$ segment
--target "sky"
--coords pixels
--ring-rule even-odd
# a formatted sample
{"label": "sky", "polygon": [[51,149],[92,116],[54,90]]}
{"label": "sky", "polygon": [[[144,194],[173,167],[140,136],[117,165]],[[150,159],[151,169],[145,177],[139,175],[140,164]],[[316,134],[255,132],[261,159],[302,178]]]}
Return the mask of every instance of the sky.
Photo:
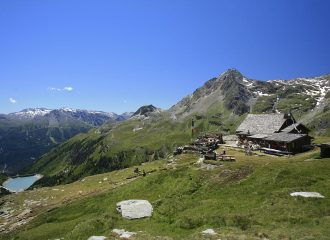
{"label": "sky", "polygon": [[206,82],[231,68],[235,68],[248,78],[266,81],[278,79],[288,80],[300,77],[314,77],[330,73],[330,1],[326,0],[247,0],[78,0],[14,0],[12,1],[0,1],[0,113],[6,114],[20,111],[27,108],[38,108],[57,109],[62,107],[120,113],[135,111],[142,106],[151,104],[165,110],[176,104],[184,97],[192,93]]}

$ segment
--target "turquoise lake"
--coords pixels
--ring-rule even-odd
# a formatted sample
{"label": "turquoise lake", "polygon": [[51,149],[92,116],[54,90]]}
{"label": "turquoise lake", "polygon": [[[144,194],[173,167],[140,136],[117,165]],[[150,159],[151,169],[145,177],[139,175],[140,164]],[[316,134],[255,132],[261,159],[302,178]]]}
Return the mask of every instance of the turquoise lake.
{"label": "turquoise lake", "polygon": [[33,176],[29,176],[27,177],[20,177],[14,178],[7,183],[5,185],[6,188],[12,191],[17,191],[21,189],[25,190],[26,189],[30,187],[34,182],[38,180],[39,179]]}

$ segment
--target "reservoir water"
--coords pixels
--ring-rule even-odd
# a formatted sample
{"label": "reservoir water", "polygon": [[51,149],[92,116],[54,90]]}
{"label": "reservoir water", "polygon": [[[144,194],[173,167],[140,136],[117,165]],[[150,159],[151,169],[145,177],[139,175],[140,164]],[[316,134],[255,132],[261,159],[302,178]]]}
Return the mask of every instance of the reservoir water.
{"label": "reservoir water", "polygon": [[17,177],[10,179],[3,184],[8,190],[15,192],[24,190],[30,187],[33,183],[39,179],[40,179],[41,176],[37,174],[38,175],[31,176]]}

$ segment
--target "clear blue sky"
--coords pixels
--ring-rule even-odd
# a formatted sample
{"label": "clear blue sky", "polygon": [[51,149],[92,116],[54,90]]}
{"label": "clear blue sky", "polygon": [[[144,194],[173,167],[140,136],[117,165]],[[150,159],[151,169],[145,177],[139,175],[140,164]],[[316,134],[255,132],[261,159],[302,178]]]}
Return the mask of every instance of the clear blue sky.
{"label": "clear blue sky", "polygon": [[330,73],[330,1],[278,0],[274,1],[266,0],[199,0],[73,0],[15,0],[0,2],[0,113],[7,113],[19,111],[25,108],[40,107],[52,109],[63,107],[121,113],[128,111],[135,111],[143,105],[152,104],[157,107],[168,109],[210,79],[218,76],[228,69],[234,67],[247,77],[259,80],[283,79],[288,80],[298,77],[314,77]]}

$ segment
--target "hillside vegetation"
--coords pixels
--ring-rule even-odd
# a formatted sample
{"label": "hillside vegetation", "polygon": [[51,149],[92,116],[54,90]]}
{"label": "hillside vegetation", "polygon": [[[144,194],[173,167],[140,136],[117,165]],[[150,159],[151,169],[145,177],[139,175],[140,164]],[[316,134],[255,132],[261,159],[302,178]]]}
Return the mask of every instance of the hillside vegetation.
{"label": "hillside vegetation", "polygon": [[6,133],[0,135],[0,163],[6,172],[14,172],[34,162],[38,157],[54,148],[63,142],[79,133],[85,133],[92,128],[85,124],[75,122],[74,124],[68,125],[49,125],[49,121],[40,118],[32,120],[20,125],[9,128]]}
{"label": "hillside vegetation", "polygon": [[[224,166],[217,167],[212,170],[200,169],[200,164],[196,164],[199,158],[195,155],[180,155],[171,159],[172,164],[167,159],[150,162],[138,167],[148,173],[145,177],[133,173],[133,167],[98,175],[87,177],[82,181],[51,188],[36,189],[4,197],[10,201],[15,215],[24,210],[22,206],[24,202],[33,211],[24,216],[25,220],[15,219],[16,223],[25,221],[29,222],[7,233],[2,234],[1,239],[87,239],[91,236],[106,236],[110,239],[118,239],[120,235],[110,232],[115,228],[137,233],[131,239],[291,239],[327,239],[330,234],[330,202],[329,198],[330,182],[328,175],[330,169],[329,158],[319,159],[319,149],[289,157],[274,157],[266,155],[256,156],[247,156],[238,149],[227,148],[227,154],[236,156],[236,162],[226,162]],[[137,220],[125,220],[116,210],[116,202],[130,199],[147,199],[152,205],[154,210],[151,217]],[[321,199],[289,196],[294,192],[318,192],[326,197]],[[215,231],[217,235],[203,235],[202,231],[211,228]],[[316,143],[330,140],[325,138],[317,138]],[[6,223],[5,228],[10,229],[11,223]],[[1,218],[2,223],[6,220]]]}
{"label": "hillside vegetation", "polygon": [[[49,186],[73,182],[83,177],[87,176],[116,170],[166,157],[172,154],[174,148],[189,142],[191,135],[191,120],[184,121],[180,123],[174,122],[166,118],[154,123],[145,120],[141,125],[141,121],[131,121],[105,125],[99,129],[93,129],[87,134],[80,134],[62,144],[37,160],[36,163],[22,170],[22,173],[32,173],[37,172],[46,176],[36,182],[34,186]],[[203,120],[200,124],[196,125],[197,129],[202,128]],[[132,131],[139,125],[140,130]]]}

